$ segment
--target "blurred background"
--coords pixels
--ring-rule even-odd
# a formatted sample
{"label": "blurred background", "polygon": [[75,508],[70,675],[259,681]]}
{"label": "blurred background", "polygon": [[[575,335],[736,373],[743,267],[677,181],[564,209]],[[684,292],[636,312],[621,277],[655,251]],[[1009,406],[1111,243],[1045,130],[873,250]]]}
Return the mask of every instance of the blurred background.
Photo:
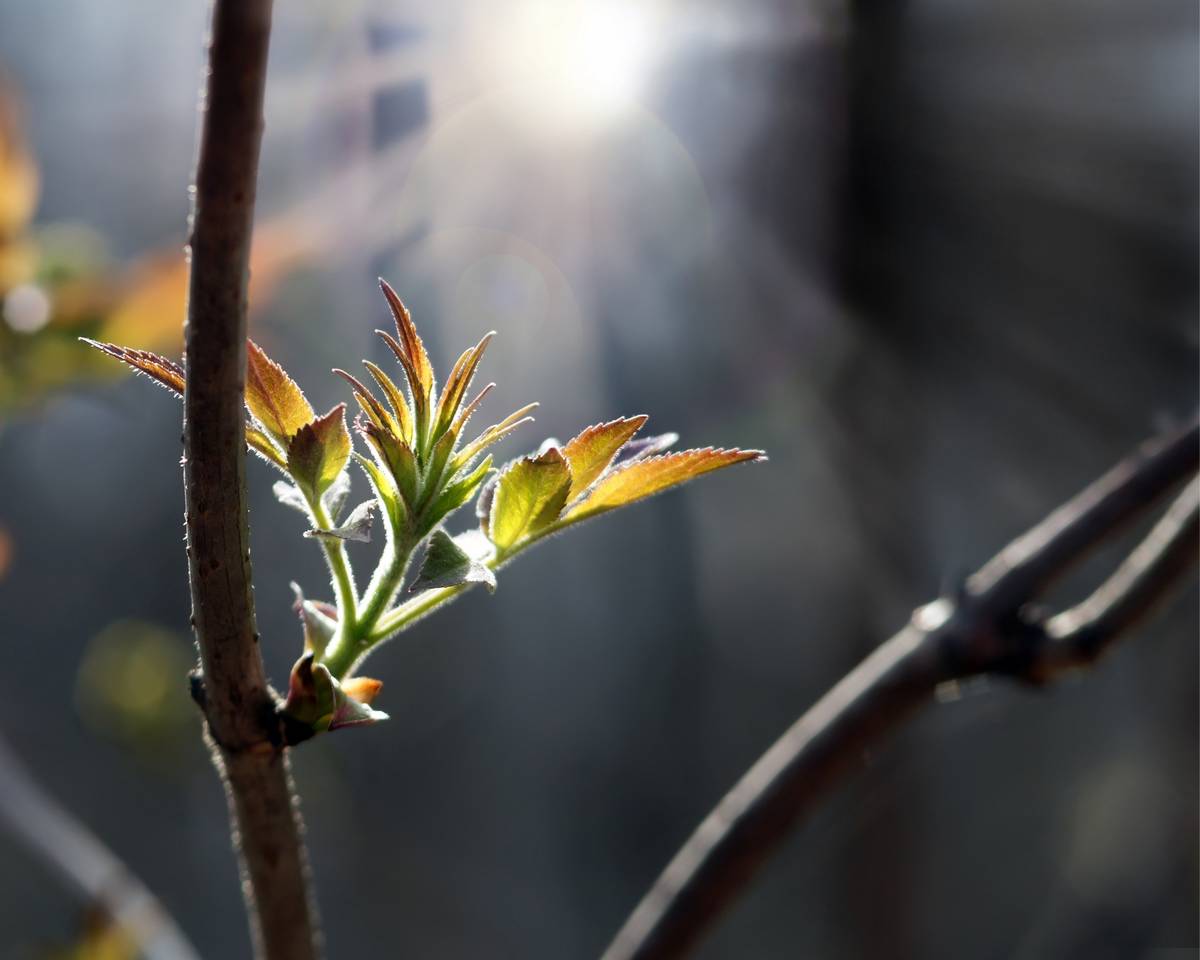
{"label": "blurred background", "polygon": [[[482,377],[498,381],[492,412],[539,399],[538,424],[505,443],[502,459],[602,419],[641,412],[688,444],[765,447],[769,465],[730,471],[554,540],[503,572],[495,597],[477,590],[374,657],[389,724],[315,741],[293,757],[332,956],[594,958],[683,839],[738,776],[804,708],[908,616],[1154,431],[1190,413],[1197,403],[1197,6],[1180,0],[1020,2],[461,0],[294,0],[276,6],[254,265],[252,332],[294,375],[320,410],[350,395],[328,369],[383,355],[370,332],[387,318],[373,278],[386,275],[410,305],[438,365],[496,327]],[[179,355],[186,271],[182,260],[207,10],[202,0],[28,0],[0,5],[0,716],[0,734],[40,780],[157,892],[205,957],[249,957],[223,795],[203,749],[183,675],[191,663],[176,401],[76,343],[81,334]],[[1198,923],[1197,596],[1194,577],[1163,615],[1081,680],[1041,693],[997,683],[937,706],[880,751],[782,851],[698,953],[698,957],[1103,958],[1195,956]],[[282,684],[301,642],[287,581],[321,597],[325,572],[297,517],[273,502],[266,468],[248,468],[258,617],[270,675]],[[40,958],[78,945],[88,907],[10,833],[0,835],[0,957]]]}

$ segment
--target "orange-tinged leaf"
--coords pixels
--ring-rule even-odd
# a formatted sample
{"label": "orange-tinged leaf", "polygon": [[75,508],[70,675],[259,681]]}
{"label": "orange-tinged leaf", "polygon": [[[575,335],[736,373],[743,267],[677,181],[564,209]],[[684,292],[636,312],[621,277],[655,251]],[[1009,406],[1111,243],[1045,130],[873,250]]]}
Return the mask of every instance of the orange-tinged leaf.
{"label": "orange-tinged leaf", "polygon": [[381,278],[379,282],[394,317],[401,344],[412,365],[421,390],[427,398],[432,396],[434,385],[434,372],[426,350],[417,332],[410,313],[391,286]]}
{"label": "orange-tinged leaf", "polygon": [[277,446],[268,436],[251,425],[247,424],[245,428],[245,437],[248,446],[271,463],[286,471],[287,464],[283,454]]}
{"label": "orange-tinged leaf", "polygon": [[567,461],[557,448],[552,447],[536,457],[526,457],[517,461],[501,474],[494,492],[488,531],[492,542],[502,551],[509,549],[521,539],[544,528],[556,519],[564,506],[571,486],[571,473]]}
{"label": "orange-tinged leaf", "polygon": [[635,461],[626,466],[615,469],[596,483],[588,496],[566,514],[565,520],[571,522],[602,513],[641,500],[709,472],[737,463],[766,459],[761,451],[750,450],[702,448]]}
{"label": "orange-tinged leaf", "polygon": [[368,416],[374,425],[395,435],[398,426],[393,417],[388,413],[365,385],[355,377],[343,369],[333,368],[332,372],[341,377],[349,383],[354,391],[356,399],[363,410]]}
{"label": "orange-tinged leaf", "polygon": [[181,397],[184,391],[185,377],[183,368],[177,363],[163,356],[147,351],[128,348],[84,338],[79,338],[85,343],[143,373]]}
{"label": "orange-tinged leaf", "polygon": [[568,501],[574,501],[592,485],[610,465],[619,450],[648,420],[644,414],[629,418],[621,418],[589,427],[568,442],[561,450],[571,468],[571,486]]}
{"label": "orange-tinged leaf", "polygon": [[411,444],[413,437],[413,423],[411,410],[408,403],[401,390],[384,371],[375,364],[369,361],[364,361],[365,366],[384,392],[393,411],[398,428],[400,438]]}
{"label": "orange-tinged leaf", "polygon": [[447,381],[439,404],[435,430],[435,437],[450,427],[469,387],[484,353],[488,345],[495,335],[493,331],[485,335],[476,346],[465,351],[460,357]]}
{"label": "orange-tinged leaf", "polygon": [[315,413],[300,389],[281,367],[267,356],[252,340],[247,340],[247,369],[245,395],[246,404],[252,414],[265,428],[266,432],[286,446],[299,429],[314,421]]}
{"label": "orange-tinged leaf", "polygon": [[383,681],[367,677],[355,677],[341,682],[343,692],[357,701],[364,704],[370,704],[377,697],[383,686]]}
{"label": "orange-tinged leaf", "polygon": [[326,414],[303,425],[294,433],[288,445],[287,460],[288,471],[305,494],[312,500],[319,498],[330,486],[341,472],[350,456],[351,443],[345,422],[345,403],[336,406]]}
{"label": "orange-tinged leaf", "polygon": [[392,351],[403,368],[410,387],[414,417],[413,446],[422,448],[430,427],[432,397],[423,386],[414,365],[405,348],[396,338],[386,331],[375,331]]}

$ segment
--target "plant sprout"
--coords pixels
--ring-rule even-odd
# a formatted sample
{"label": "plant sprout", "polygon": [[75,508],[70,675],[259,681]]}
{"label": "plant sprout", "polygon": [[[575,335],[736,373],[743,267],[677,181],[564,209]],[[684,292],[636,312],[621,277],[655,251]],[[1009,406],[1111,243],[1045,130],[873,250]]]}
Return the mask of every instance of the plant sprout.
{"label": "plant sprout", "polygon": [[[548,439],[535,451],[496,470],[489,448],[532,419],[532,402],[466,440],[468,423],[494,385],[490,383],[466,399],[492,333],[461,354],[440,390],[427,353],[408,310],[386,281],[379,281],[395,320],[395,332],[377,331],[402,368],[405,389],[375,363],[363,362],[377,393],[346,370],[335,370],[350,386],[359,409],[352,426],[368,453],[355,450],[342,403],[318,416],[296,383],[252,341],[247,342],[245,439],[249,448],[286,477],[273,485],[278,501],[305,514],[310,528],[303,534],[320,544],[330,574],[334,603],[308,599],[294,582],[295,606],[303,627],[304,651],[292,669],[287,698],[279,708],[288,742],[296,743],[328,730],[372,723],[387,716],[371,707],[382,683],[356,673],[367,654],[417,620],[478,584],[494,591],[497,571],[521,552],[554,533],[732,464],[766,459],[762,451],[712,448],[667,452],[679,438],[674,434],[635,438],[648,419],[643,414],[591,425],[563,445]],[[186,379],[181,365],[154,353],[88,340],[84,341],[146,375],[182,397]],[[376,512],[381,516],[387,540],[368,583],[360,591],[345,546],[347,541],[369,541]],[[374,496],[346,512],[350,489],[349,464],[361,467]],[[452,537],[444,528],[447,518],[474,499],[478,526]],[[410,577],[418,550],[423,558]]]}

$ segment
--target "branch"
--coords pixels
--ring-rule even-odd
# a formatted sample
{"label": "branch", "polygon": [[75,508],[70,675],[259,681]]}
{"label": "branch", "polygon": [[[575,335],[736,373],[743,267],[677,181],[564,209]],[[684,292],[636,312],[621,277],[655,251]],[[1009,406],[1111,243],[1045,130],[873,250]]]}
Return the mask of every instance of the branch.
{"label": "branch", "polygon": [[971,578],[957,597],[942,598],[916,611],[911,622],[838,683],[765,753],[704,821],[663,872],[605,952],[603,960],[659,960],[682,957],[749,882],[760,865],[843,774],[856,767],[864,751],[929,702],[940,684],[989,672],[1041,683],[1090,661],[1137,622],[1196,558],[1198,482],[1192,482],[1146,539],[1089,599],[1044,623],[1030,623],[1021,610],[1088,551],[1197,469],[1200,451],[1196,421],[1168,438],[1146,446],[1003,550]]}
{"label": "branch", "polygon": [[227,787],[256,956],[270,960],[309,960],[316,957],[314,917],[298,811],[274,714],[275,698],[267,683],[255,628],[244,483],[244,395],[247,282],[270,26],[271,0],[214,0],[206,100],[200,136],[189,247],[191,259],[186,340],[184,475],[192,619],[200,651],[202,678],[196,690],[214,748],[214,759]]}
{"label": "branch", "polygon": [[6,821],[13,835],[56,871],[93,904],[98,905],[136,945],[146,960],[199,960],[199,956],[165,908],[124,863],[37,782],[5,742],[0,739],[0,822]]}

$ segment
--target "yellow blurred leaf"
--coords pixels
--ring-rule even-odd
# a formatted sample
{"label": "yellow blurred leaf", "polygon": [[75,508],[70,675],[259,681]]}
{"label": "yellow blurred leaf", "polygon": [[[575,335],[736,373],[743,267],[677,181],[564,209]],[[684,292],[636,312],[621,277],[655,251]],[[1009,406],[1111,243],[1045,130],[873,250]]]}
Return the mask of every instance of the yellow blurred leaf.
{"label": "yellow blurred leaf", "polygon": [[12,90],[0,83],[0,247],[16,238],[27,226],[36,208],[39,190],[39,174],[33,158],[26,145],[20,112]]}

